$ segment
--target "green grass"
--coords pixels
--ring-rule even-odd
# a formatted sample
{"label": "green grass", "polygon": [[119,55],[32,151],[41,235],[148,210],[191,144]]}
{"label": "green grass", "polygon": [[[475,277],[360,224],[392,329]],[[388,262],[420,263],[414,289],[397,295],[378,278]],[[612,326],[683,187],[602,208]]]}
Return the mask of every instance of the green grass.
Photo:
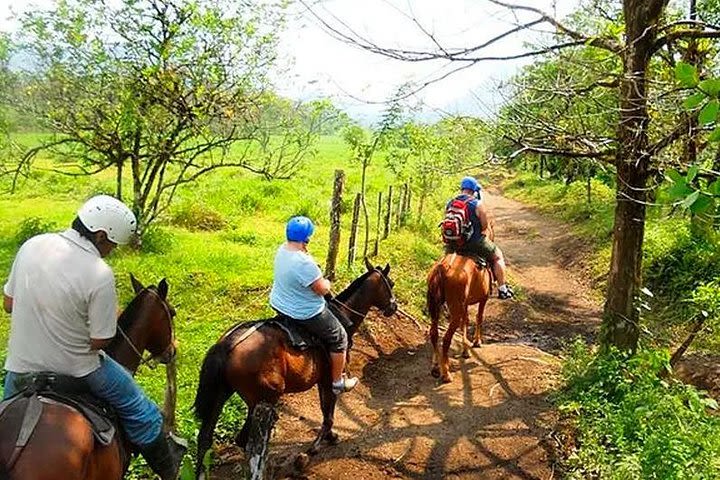
{"label": "green grass", "polygon": [[[339,138],[328,137],[321,140],[318,154],[291,180],[267,180],[242,170],[217,171],[180,190],[170,211],[147,233],[143,253],[120,248],[107,259],[116,275],[122,305],[131,300],[130,271],[146,284],[155,284],[162,278],[168,278],[170,303],[179,305],[176,322],[179,344],[178,371],[178,426],[181,433],[194,441],[197,428],[190,409],[194,397],[200,365],[207,349],[229,327],[237,322],[271,316],[267,298],[272,281],[272,264],[275,250],[284,239],[284,224],[289,217],[298,214],[309,215],[318,226],[309,250],[324,265],[327,249],[330,203],[335,169],[344,169],[346,174],[345,201],[338,278],[335,288],[338,292],[364,269],[360,259],[349,269],[346,264],[351,202],[360,185],[360,169],[350,161],[350,153]],[[82,201],[94,193],[115,191],[113,172],[106,172],[94,177],[70,177],[39,170],[22,183],[16,194],[0,197],[0,273],[1,280],[8,272],[20,238],[33,228],[43,230],[49,223],[63,229],[69,224]],[[393,232],[381,245],[375,263],[391,263],[398,301],[406,309],[420,318],[424,301],[424,281],[427,270],[442,251],[435,223],[441,215],[443,202],[454,190],[455,177],[426,201],[426,222],[410,219],[409,226]],[[377,193],[395,182],[394,176],[383,167],[384,160],[378,157],[370,167],[367,194],[373,241]],[[235,432],[245,413],[243,403],[235,398],[226,409],[217,432],[227,441]],[[138,381],[154,400],[162,402],[165,375],[162,368],[152,371],[144,368],[139,371]],[[0,324],[0,357],[4,358],[9,323],[6,318]],[[37,133],[20,136],[21,142],[31,145],[41,137]],[[48,168],[54,159],[40,158],[37,164]],[[20,232],[23,221],[30,218],[40,219],[30,225]],[[213,228],[194,228],[210,218]]]}

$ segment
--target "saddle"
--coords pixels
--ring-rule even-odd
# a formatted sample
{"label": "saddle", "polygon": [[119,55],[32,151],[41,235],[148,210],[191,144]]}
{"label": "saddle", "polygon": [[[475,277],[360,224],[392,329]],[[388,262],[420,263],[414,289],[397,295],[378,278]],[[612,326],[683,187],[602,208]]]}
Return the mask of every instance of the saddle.
{"label": "saddle", "polygon": [[[325,344],[317,337],[302,327],[301,323],[285,315],[279,313],[275,317],[268,319],[260,320],[252,322],[243,322],[232,327],[224,336],[228,341],[231,349],[244,340],[257,329],[262,328],[275,328],[281,330],[286,336],[290,347],[297,350],[303,351],[312,348],[317,348],[326,349]],[[346,316],[338,310],[331,300],[327,305],[343,326],[344,328],[348,329],[350,323]]]}
{"label": "saddle", "polygon": [[[110,405],[92,395],[87,386],[81,379],[49,372],[39,372],[18,376],[15,387],[20,391],[16,395],[0,403],[0,417],[12,408],[22,419],[13,455],[8,463],[7,468],[11,468],[24,448],[38,423],[43,409],[43,404],[61,404],[69,407],[83,415],[90,425],[95,439],[102,446],[110,445],[117,431],[118,419],[116,414]],[[120,457],[126,457],[124,450]],[[22,413],[16,411],[23,408]]]}

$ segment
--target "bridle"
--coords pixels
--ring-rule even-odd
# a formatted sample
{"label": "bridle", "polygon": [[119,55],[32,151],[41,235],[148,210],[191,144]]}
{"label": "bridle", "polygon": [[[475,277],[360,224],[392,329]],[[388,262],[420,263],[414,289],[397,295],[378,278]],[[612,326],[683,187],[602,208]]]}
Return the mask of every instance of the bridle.
{"label": "bridle", "polygon": [[157,355],[148,354],[147,356],[143,356],[142,352],[138,349],[124,330],[118,323],[117,329],[121,335],[128,344],[132,350],[140,360],[140,365],[147,365],[149,368],[154,369],[161,358],[167,358],[171,360],[175,357],[176,351],[172,350],[174,347],[172,322],[174,316],[168,303],[154,290],[150,288],[145,288],[141,293],[147,292],[155,296],[162,306],[167,316],[168,324],[170,325],[171,333],[171,338],[169,344],[163,352]]}
{"label": "bridle", "polygon": [[[391,310],[393,306],[397,309],[397,303],[391,286],[388,279],[382,271],[378,268],[374,268],[372,272],[377,272],[380,276],[387,290],[387,292],[390,298],[388,304],[382,308],[383,312],[387,312]],[[358,316],[358,318],[363,318],[367,315],[356,310],[349,306],[345,303],[338,300],[334,297],[333,301],[349,311],[351,313]]]}

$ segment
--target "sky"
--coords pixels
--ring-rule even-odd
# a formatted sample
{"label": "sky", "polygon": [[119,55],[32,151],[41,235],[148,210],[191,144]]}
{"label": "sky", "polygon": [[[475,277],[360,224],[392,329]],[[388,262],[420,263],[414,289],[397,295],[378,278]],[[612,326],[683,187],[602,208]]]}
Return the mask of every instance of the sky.
{"label": "sky", "polygon": [[[382,103],[395,94],[399,85],[408,82],[419,84],[448,72],[447,64],[436,62],[408,63],[386,58],[342,42],[330,36],[317,19],[298,3],[293,6],[288,27],[281,35],[281,59],[287,73],[275,77],[275,87],[281,94],[298,99],[328,97],[363,123],[372,124],[384,107]],[[420,49],[434,48],[428,32],[443,46],[450,47],[477,45],[510,28],[517,20],[506,10],[482,0],[314,0],[313,9],[323,20],[340,27],[339,19],[355,32],[381,46]],[[501,98],[497,91],[498,82],[507,79],[526,61],[483,62],[429,86],[412,97],[411,103],[422,106],[418,114],[427,119],[446,114],[458,114],[488,116],[498,107]],[[0,30],[11,31],[18,25],[11,15],[52,5],[52,0],[0,0]],[[514,3],[528,4],[561,18],[576,8],[579,0],[514,0]],[[536,38],[540,34],[533,32],[524,32],[510,37],[485,52],[492,55],[504,55],[523,51],[523,43]]]}

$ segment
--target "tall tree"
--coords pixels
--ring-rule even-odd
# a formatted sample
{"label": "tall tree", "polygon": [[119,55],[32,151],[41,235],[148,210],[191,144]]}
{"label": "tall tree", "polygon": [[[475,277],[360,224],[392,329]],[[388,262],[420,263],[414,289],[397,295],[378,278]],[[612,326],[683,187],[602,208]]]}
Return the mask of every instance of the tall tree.
{"label": "tall tree", "polygon": [[33,65],[27,105],[44,120],[45,125],[54,135],[52,139],[31,150],[23,161],[28,165],[39,151],[50,150],[66,159],[60,170],[67,174],[90,174],[113,168],[116,174],[116,195],[121,198],[127,189],[123,180],[130,177],[131,202],[142,230],[170,205],[177,188],[216,168],[242,168],[270,177],[287,177],[293,174],[315,137],[307,127],[316,123],[295,117],[313,115],[313,110],[301,111],[269,92],[268,74],[276,59],[277,33],[284,23],[283,3],[221,0],[124,0],[109,3],[102,0],[59,0],[54,10],[33,12],[24,18],[20,38]]}
{"label": "tall tree", "polygon": [[[603,343],[626,350],[635,350],[638,340],[638,313],[635,307],[635,298],[641,286],[641,265],[648,181],[654,173],[652,161],[657,153],[682,137],[686,131],[687,122],[682,122],[650,146],[648,139],[650,120],[647,95],[648,68],[654,55],[681,41],[694,38],[720,38],[720,29],[712,24],[701,22],[672,21],[663,17],[668,5],[668,0],[622,0],[622,36],[613,30],[605,31],[596,29],[592,23],[582,24],[575,28],[534,6],[495,0],[487,2],[512,13],[516,22],[505,31],[487,40],[460,47],[448,47],[416,18],[408,16],[429,41],[427,48],[386,48],[361,35],[346,23],[334,21],[311,10],[320,23],[336,38],[369,51],[402,61],[422,62],[443,61],[457,66],[449,71],[457,71],[487,61],[507,60],[542,55],[570,48],[600,49],[616,56],[622,65],[617,89],[619,110],[612,159],[616,170],[617,196],[612,252],[603,325]],[[540,25],[549,25],[553,31],[550,35],[551,43],[510,55],[492,55],[484,52],[512,36]],[[444,79],[448,74],[446,68],[439,76],[426,82],[422,86]],[[596,0],[592,4],[616,6],[620,3]],[[566,153],[577,156],[577,150]]]}

